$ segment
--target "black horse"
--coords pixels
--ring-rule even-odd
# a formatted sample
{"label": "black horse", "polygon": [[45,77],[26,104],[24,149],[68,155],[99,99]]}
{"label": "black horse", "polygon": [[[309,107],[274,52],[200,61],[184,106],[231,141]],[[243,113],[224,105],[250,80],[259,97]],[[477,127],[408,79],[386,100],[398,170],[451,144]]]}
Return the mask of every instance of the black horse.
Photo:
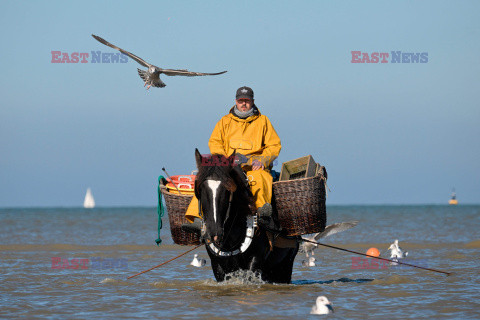
{"label": "black horse", "polygon": [[240,166],[234,164],[235,154],[228,158],[217,155],[203,157],[196,149],[195,154],[198,171],[195,183],[195,194],[199,201],[199,207],[203,211],[204,226],[202,232],[206,247],[211,260],[213,272],[217,281],[225,281],[227,275],[238,270],[249,270],[261,276],[262,281],[280,283],[290,283],[294,260],[299,248],[297,241],[293,239],[287,240],[283,237],[271,233],[261,226],[257,226],[256,209],[253,196],[249,186],[248,181]]}

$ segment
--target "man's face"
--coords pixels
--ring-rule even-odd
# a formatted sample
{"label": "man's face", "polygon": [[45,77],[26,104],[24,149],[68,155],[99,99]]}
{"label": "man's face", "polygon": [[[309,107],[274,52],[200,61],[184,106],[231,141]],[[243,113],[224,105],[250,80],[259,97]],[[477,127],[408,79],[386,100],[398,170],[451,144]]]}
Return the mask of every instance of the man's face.
{"label": "man's face", "polygon": [[236,105],[238,110],[244,112],[249,111],[252,107],[254,103],[254,101],[249,99],[242,99],[244,98],[235,100],[236,101]]}

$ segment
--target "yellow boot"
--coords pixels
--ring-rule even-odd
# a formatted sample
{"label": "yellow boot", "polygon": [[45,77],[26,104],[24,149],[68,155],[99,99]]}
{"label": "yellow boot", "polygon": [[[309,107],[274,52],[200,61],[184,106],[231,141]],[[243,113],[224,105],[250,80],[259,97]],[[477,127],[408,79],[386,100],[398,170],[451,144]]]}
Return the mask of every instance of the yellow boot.
{"label": "yellow boot", "polygon": [[188,222],[189,223],[183,223],[181,227],[183,231],[191,232],[196,234],[201,235],[201,228],[202,230],[203,221],[199,213],[198,200],[195,195],[194,195],[187,209],[185,216]]}
{"label": "yellow boot", "polygon": [[266,203],[270,204],[272,199],[272,194],[273,178],[269,172],[265,170],[254,170],[248,171],[246,173],[249,183],[251,190],[255,198],[255,203],[257,208],[263,207]]}
{"label": "yellow boot", "polygon": [[258,219],[259,225],[261,225],[267,229],[274,232],[279,232],[281,229],[273,216],[273,209],[271,203],[272,199],[273,179],[269,171],[263,170],[256,170],[254,171],[248,171],[246,172],[252,192],[255,197],[255,202],[257,207]]}
{"label": "yellow boot", "polygon": [[199,201],[196,197],[194,194],[193,197],[187,209],[185,216],[188,222],[193,223],[195,218],[197,218],[202,219],[202,218],[199,212],[198,201]]}

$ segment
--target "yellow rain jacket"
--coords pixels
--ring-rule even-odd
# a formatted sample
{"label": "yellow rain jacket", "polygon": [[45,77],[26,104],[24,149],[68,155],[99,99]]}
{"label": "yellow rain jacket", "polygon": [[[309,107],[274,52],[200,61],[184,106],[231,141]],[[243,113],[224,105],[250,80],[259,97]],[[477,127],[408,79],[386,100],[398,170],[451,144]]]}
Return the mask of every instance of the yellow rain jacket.
{"label": "yellow rain jacket", "polygon": [[[251,190],[255,197],[257,209],[267,203],[271,203],[273,179],[269,172],[273,165],[273,161],[278,157],[281,149],[281,142],[279,137],[268,118],[257,110],[253,115],[245,119],[241,119],[232,114],[233,107],[228,114],[222,117],[215,127],[209,140],[210,154],[218,154],[229,156],[236,150],[236,153],[242,154],[250,158],[247,164],[243,167],[250,181]],[[198,208],[198,201],[194,195],[185,215],[188,221],[192,222],[195,217],[199,217]],[[264,166],[265,170],[251,170],[251,165],[254,160],[259,160]]]}
{"label": "yellow rain jacket", "polygon": [[252,156],[249,161],[249,165],[255,159],[259,160],[264,165],[265,169],[270,169],[273,162],[279,155],[281,148],[281,142],[279,137],[268,118],[259,112],[245,119],[241,119],[232,114],[233,107],[229,114],[225,115],[216,125],[211,135],[209,142],[209,146],[211,154],[219,154],[229,156],[236,150],[236,152],[247,156]]}

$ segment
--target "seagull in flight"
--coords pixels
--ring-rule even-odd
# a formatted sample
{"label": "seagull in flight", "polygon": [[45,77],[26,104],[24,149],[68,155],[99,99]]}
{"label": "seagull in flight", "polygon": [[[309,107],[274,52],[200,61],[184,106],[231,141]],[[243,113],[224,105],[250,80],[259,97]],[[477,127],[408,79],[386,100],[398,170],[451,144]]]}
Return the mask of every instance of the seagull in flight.
{"label": "seagull in flight", "polygon": [[356,226],[358,223],[358,221],[350,221],[348,222],[344,222],[332,224],[327,226],[323,232],[317,233],[310,236],[302,236],[302,239],[307,240],[306,242],[302,242],[300,246],[300,251],[305,253],[308,258],[310,253],[310,255],[314,255],[314,250],[319,246],[313,242],[318,242],[322,238],[332,235],[336,233],[345,231]]}
{"label": "seagull in flight", "polygon": [[193,72],[183,69],[163,69],[149,63],[137,56],[110,43],[98,36],[92,34],[91,36],[101,43],[105,45],[115,49],[128,56],[137,62],[141,65],[147,68],[147,71],[142,70],[137,68],[139,75],[145,83],[144,82],[144,87],[148,85],[147,90],[151,87],[158,87],[162,88],[167,85],[160,79],[160,74],[164,74],[168,76],[187,76],[191,77],[196,76],[219,75],[228,72],[224,71],[216,73],[205,73]]}

